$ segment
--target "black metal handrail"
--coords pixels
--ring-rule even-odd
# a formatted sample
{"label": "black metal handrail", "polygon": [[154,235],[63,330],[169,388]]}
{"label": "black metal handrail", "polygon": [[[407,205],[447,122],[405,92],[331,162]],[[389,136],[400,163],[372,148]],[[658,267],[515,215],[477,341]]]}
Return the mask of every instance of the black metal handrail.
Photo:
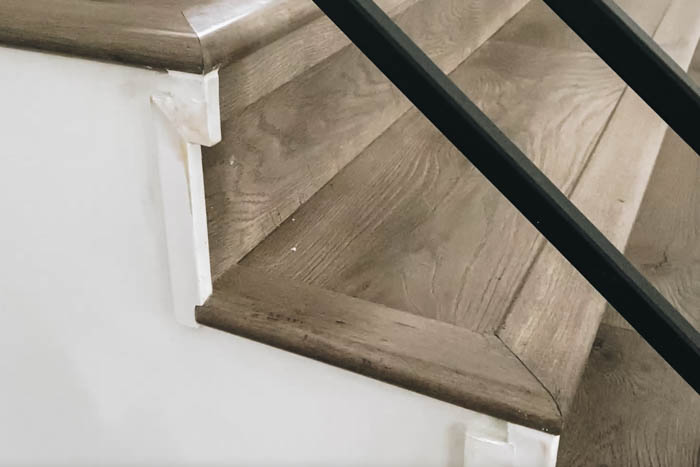
{"label": "black metal handrail", "polygon": [[700,334],[685,319],[566,197],[425,54],[372,0],[313,0],[350,39],[472,163],[566,258],[695,390],[700,394]]}

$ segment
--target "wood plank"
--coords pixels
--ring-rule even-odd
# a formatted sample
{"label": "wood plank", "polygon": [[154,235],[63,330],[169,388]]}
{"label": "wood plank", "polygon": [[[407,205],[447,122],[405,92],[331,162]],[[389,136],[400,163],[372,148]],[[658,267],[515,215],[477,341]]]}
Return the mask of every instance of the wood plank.
{"label": "wood plank", "polygon": [[202,71],[201,49],[198,38],[179,9],[155,4],[126,5],[119,3],[100,2],[80,0],[1,0],[0,5],[0,44],[18,47],[23,47],[81,56],[94,59],[115,61],[158,68],[166,68],[198,73]]}
{"label": "wood plank", "polygon": [[[549,47],[570,50],[587,51],[591,49],[575,34],[563,35],[558,32],[559,25],[551,21],[548,14],[536,14],[534,12],[523,19],[526,28],[531,31],[529,35],[517,38],[520,44],[525,45],[537,46],[542,43],[546,43]],[[628,15],[648,34],[653,34],[673,0],[656,0],[639,2],[639,0],[616,0],[615,3]],[[504,32],[504,40],[511,40],[515,39],[508,33]],[[551,12],[548,6],[542,5],[547,11]],[[532,0],[539,3],[543,0]]]}
{"label": "wood plank", "polygon": [[[300,75],[350,44],[349,39],[323,14],[310,23],[291,32],[276,41],[256,50],[252,53],[242,56],[220,69],[220,86],[221,118],[224,122],[239,113],[249,105]],[[396,17],[420,0],[383,0],[376,3],[392,17]]]}
{"label": "wood plank", "polygon": [[206,2],[196,2],[189,6],[183,6],[183,13],[201,41],[205,69],[211,69],[217,66],[224,66],[282,37],[320,17],[322,13],[311,1],[289,0],[260,1],[256,0],[210,0]]}
{"label": "wood plank", "polygon": [[[355,47],[348,47],[228,119],[223,125],[223,142],[203,152],[213,276],[217,276],[234,264],[276,228],[409,108],[409,103]],[[524,4],[526,0],[500,0],[484,9],[481,0],[420,1],[398,16],[398,22],[446,71],[453,69]]]}
{"label": "wood plank", "polygon": [[[633,263],[688,320],[695,328],[700,329],[700,161],[694,151],[671,130],[667,130],[658,159],[627,246],[626,254]],[[602,322],[631,329],[629,325],[612,307],[608,306]],[[689,74],[696,82],[700,82],[700,47],[697,47]]]}
{"label": "wood plank", "polygon": [[[5,0],[0,3],[0,43],[123,63],[198,73],[204,73],[241,59],[322,17],[322,13],[312,2],[304,0],[276,0],[270,1],[224,0]],[[294,61],[304,49],[287,49],[286,61]],[[407,0],[379,0],[379,4],[390,9]],[[307,34],[306,41],[313,40]]]}
{"label": "wood plank", "polygon": [[[574,396],[605,307],[605,302],[596,292],[552,246],[546,245],[525,280],[508,316],[498,334],[509,347],[533,372],[553,394],[565,416]],[[572,201],[618,248],[623,249],[628,238],[661,145],[666,126],[638,96],[628,89],[571,197]],[[692,0],[674,0],[654,37],[683,68],[687,68],[700,36],[700,4]]]}
{"label": "wood plank", "polygon": [[612,466],[629,467],[700,466],[700,398],[646,342],[634,331],[601,325],[581,385],[561,436],[557,465],[564,467]]}
{"label": "wood plank", "polygon": [[[328,57],[338,50],[333,45],[340,41],[334,40],[324,44],[329,48],[324,51],[319,50],[320,37],[329,38],[328,21],[312,1],[304,0],[253,1],[249,0],[217,0],[185,7],[183,12],[202,42],[205,67],[209,69],[219,66],[225,67],[229,64],[237,64],[230,73],[238,69],[234,76],[240,80],[240,70],[251,70],[260,81],[267,82],[272,77],[287,74],[287,68],[295,68],[310,61],[309,53],[315,52],[319,56]],[[418,0],[376,0],[377,4],[386,11],[395,13]],[[325,36],[316,35],[324,28]],[[245,58],[243,65],[238,63]]]}
{"label": "wood plank", "polygon": [[[414,109],[397,122],[285,223],[241,262],[362,299],[484,332],[494,330],[500,323],[542,240],[533,227]],[[540,2],[531,3],[456,70],[450,77],[564,190],[569,191],[577,179],[625,86],[592,52],[547,46],[564,42],[549,35],[536,47],[537,30],[531,28],[532,18],[548,18],[561,37],[574,34]]]}
{"label": "wood plank", "polygon": [[249,268],[235,266],[216,282],[213,294],[204,306],[197,309],[197,319],[199,323],[278,347],[476,411],[551,433],[558,433],[560,426],[559,413],[549,395],[529,372],[502,344],[495,336],[486,336],[460,328],[310,286]]}

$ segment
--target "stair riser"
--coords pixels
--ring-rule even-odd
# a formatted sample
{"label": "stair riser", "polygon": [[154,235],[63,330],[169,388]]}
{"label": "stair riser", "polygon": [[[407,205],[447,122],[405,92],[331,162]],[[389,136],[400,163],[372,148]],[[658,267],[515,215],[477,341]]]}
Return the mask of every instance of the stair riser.
{"label": "stair riser", "polygon": [[[314,9],[318,17],[307,24],[288,32],[273,42],[246,55],[242,55],[220,69],[221,90],[221,120],[225,121],[239,114],[248,106],[292,80],[349,45],[350,41],[312,2],[308,2],[310,8]],[[392,17],[397,17],[421,0],[377,0],[377,4]]]}
{"label": "stair riser", "polygon": [[[362,54],[350,45],[237,113],[224,102],[223,142],[204,151],[204,170],[213,274],[215,278],[249,252],[405,112],[411,105]],[[447,73],[452,70],[526,4],[528,0],[426,0],[417,3],[395,17],[398,23]],[[222,69],[222,101],[232,94],[229,80],[236,78]]]}

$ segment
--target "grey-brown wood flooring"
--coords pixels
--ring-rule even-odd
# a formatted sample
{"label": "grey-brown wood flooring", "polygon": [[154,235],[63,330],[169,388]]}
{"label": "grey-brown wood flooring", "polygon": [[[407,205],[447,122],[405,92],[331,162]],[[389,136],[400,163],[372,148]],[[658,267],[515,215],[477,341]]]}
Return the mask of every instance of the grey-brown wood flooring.
{"label": "grey-brown wood flooring", "polygon": [[651,467],[700,467],[700,397],[655,352],[635,331],[602,323],[570,415],[561,435],[558,463],[559,467],[616,467],[620,466]]}
{"label": "grey-brown wood flooring", "polygon": [[[700,466],[700,398],[613,309],[609,309],[599,332],[569,419],[562,433],[558,465],[563,467],[592,466],[658,466],[681,467]],[[626,251],[631,260],[696,327],[700,325],[700,158],[670,130],[666,137]],[[696,52],[690,71],[696,82],[700,81],[700,51]]]}
{"label": "grey-brown wood flooring", "polygon": [[[599,296],[565,261],[549,256],[540,262],[543,240],[536,230],[459,154],[420,113],[410,109],[239,262],[243,265],[313,286],[486,334],[495,333],[551,392],[563,417],[569,409],[605,307]],[[648,121],[643,107],[624,95],[624,83],[539,0],[529,4],[449,75],[510,136],[561,189],[586,209],[599,204],[614,208],[593,210],[604,233],[624,226],[620,247],[629,234],[664,133],[662,121]],[[686,68],[695,44],[681,40],[682,31],[697,40],[695,24],[685,24],[684,19],[697,17],[694,0],[627,2],[628,12],[663,45],[681,44]],[[621,184],[619,177],[610,182],[589,176],[610,165],[600,161],[614,159],[615,168],[628,175],[645,172],[621,183],[636,190],[622,194],[600,188]],[[655,144],[611,144],[632,127],[638,132],[657,135]],[[547,284],[566,272],[575,286],[564,296]],[[532,276],[532,263],[538,264],[538,288],[519,287]],[[221,319],[209,324],[231,330]],[[622,152],[635,157],[626,161],[617,155]],[[222,295],[229,294],[223,282],[220,289]],[[630,213],[620,222],[622,210]],[[595,315],[581,313],[592,308]]]}
{"label": "grey-brown wood flooring", "polygon": [[[466,160],[444,138],[417,110],[409,110],[240,262],[316,286],[477,331],[490,332],[499,327],[543,240],[534,227]],[[567,194],[571,191],[624,90],[624,83],[541,2],[533,1],[449,75],[456,84],[469,91],[469,95],[529,157]],[[644,9],[644,28],[653,32],[662,17],[663,7],[652,10]]]}

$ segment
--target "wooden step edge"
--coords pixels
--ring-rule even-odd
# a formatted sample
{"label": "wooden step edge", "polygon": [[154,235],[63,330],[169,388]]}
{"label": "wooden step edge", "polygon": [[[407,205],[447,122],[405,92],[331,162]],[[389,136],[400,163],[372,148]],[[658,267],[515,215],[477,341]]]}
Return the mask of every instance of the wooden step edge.
{"label": "wooden step edge", "polygon": [[513,354],[494,335],[485,335],[447,324],[269,274],[252,268],[234,266],[215,283],[213,294],[205,304],[196,310],[196,319],[201,324],[250,339],[342,368],[437,399],[511,422],[557,435],[562,427],[560,413],[550,395]]}
{"label": "wooden step edge", "polygon": [[0,4],[0,45],[27,48],[99,60],[114,61],[133,65],[175,70],[201,74],[204,70],[199,39],[179,9],[151,4],[100,2],[81,0],[3,0]]}
{"label": "wooden step edge", "polygon": [[[265,56],[273,53],[276,59],[287,62],[292,57],[298,57],[301,63],[307,61],[308,46],[305,42],[318,41],[319,36],[331,40],[321,42],[328,49],[319,53],[327,57],[337,51],[336,38],[331,36],[328,27],[332,23],[313,2],[306,0],[277,0],[273,2],[252,2],[243,6],[238,2],[227,0],[218,0],[184,9],[183,13],[202,42],[205,69],[212,69],[230,64],[253,54],[258,55],[245,61],[249,67]],[[377,4],[390,15],[396,15],[420,0],[377,0]],[[286,41],[293,43],[285,46]]]}
{"label": "wooden step edge", "polygon": [[[497,334],[554,396],[565,418],[569,411],[607,303],[550,244],[546,244],[533,265]],[[620,250],[624,251],[660,150],[667,125],[628,87],[623,95],[571,197],[572,201]],[[681,67],[687,70],[700,37],[700,3],[693,0],[674,0],[653,37]]]}
{"label": "wooden step edge", "polygon": [[[29,48],[100,60],[120,62],[124,64],[204,74],[254,52],[322,17],[323,13],[312,2],[305,0],[279,0],[263,2],[233,2],[226,0],[179,2],[137,1],[43,0],[3,0],[0,4],[0,44]],[[379,0],[378,4],[390,11],[403,4],[409,4],[418,0]]]}

